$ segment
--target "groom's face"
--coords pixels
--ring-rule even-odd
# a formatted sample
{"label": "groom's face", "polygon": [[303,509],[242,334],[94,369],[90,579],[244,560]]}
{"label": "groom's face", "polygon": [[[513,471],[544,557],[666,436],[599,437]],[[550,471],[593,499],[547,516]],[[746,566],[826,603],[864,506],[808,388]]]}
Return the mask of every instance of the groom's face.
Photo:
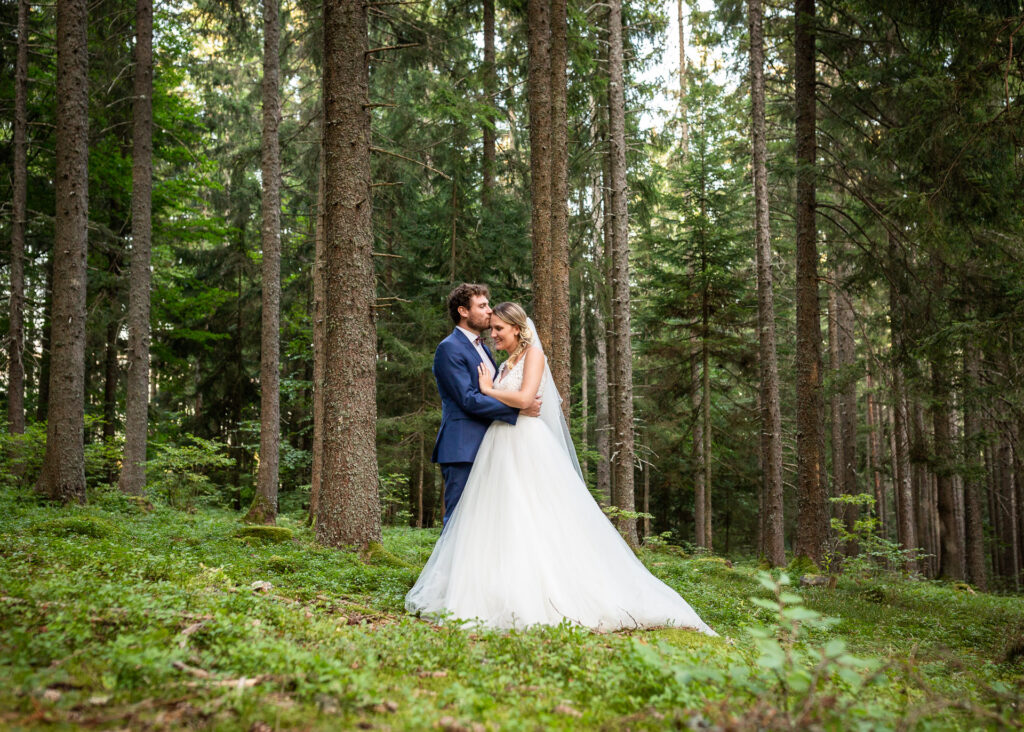
{"label": "groom's face", "polygon": [[[491,316],[491,310],[487,297],[483,295],[471,296],[468,312],[465,316],[468,329],[473,330],[479,333],[489,328]],[[460,313],[464,310],[460,307]]]}

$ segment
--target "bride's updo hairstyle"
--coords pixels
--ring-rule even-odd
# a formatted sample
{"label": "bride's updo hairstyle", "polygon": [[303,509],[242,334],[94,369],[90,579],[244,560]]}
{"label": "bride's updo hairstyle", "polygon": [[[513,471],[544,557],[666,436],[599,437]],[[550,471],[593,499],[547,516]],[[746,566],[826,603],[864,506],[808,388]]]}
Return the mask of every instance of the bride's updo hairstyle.
{"label": "bride's updo hairstyle", "polygon": [[511,302],[503,302],[493,307],[492,313],[508,324],[519,327],[519,341],[515,351],[509,354],[509,360],[513,361],[533,343],[534,335],[528,323],[528,317],[524,309],[518,304]]}

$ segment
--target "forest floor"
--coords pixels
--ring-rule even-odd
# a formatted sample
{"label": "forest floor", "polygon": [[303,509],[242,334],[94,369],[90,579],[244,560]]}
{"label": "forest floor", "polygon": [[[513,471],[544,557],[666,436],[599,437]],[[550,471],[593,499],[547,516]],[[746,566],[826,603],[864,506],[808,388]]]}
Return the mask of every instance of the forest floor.
{"label": "forest floor", "polygon": [[30,497],[4,490],[0,492],[0,728],[267,729],[657,729],[665,727],[747,729],[1007,728],[1021,725],[1024,712],[1024,599],[891,576],[840,578],[836,589],[788,587],[752,566],[711,557],[687,557],[669,546],[642,552],[647,567],[682,594],[722,638],[669,629],[599,634],[568,626],[502,634],[434,624],[404,614],[402,602],[438,536],[437,530],[386,529],[383,547],[362,555],[319,547],[299,517],[281,517],[285,537],[240,537],[238,515],[220,510],[179,511],[106,492],[86,507],[44,507]]}

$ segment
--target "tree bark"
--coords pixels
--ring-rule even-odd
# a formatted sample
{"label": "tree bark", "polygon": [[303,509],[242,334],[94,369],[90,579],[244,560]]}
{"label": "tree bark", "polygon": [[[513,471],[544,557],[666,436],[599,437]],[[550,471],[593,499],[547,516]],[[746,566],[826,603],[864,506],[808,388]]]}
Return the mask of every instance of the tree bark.
{"label": "tree bark", "polygon": [[482,188],[482,200],[485,207],[489,207],[492,199],[496,155],[494,126],[495,116],[492,109],[496,105],[497,78],[495,64],[495,11],[494,0],[483,0],[483,85],[486,103],[488,108],[482,130],[483,153],[482,170],[483,179]]}
{"label": "tree bark", "polygon": [[595,376],[595,440],[598,457],[596,468],[596,485],[599,494],[608,506],[612,504],[611,485],[611,468],[610,455],[611,429],[609,419],[609,368],[607,348],[607,333],[600,298],[595,298],[594,318],[595,322],[594,334],[595,356],[594,368]]}
{"label": "tree bark", "polygon": [[[755,242],[758,313],[760,446],[764,511],[762,520],[764,556],[772,567],[785,565],[783,509],[782,452],[780,392],[774,312],[773,275],[766,162],[767,156],[766,139],[763,16],[763,0],[748,0],[748,23],[750,43],[749,68],[751,83],[752,151],[753,184],[755,204]],[[678,0],[681,16],[682,0]]]}
{"label": "tree bark", "polygon": [[947,579],[960,580],[964,578],[963,564],[964,554],[960,545],[961,532],[957,526],[953,476],[953,450],[951,432],[949,400],[951,396],[945,359],[935,359],[932,363],[932,389],[933,393],[932,416],[935,446],[935,455],[937,486],[937,503],[940,533],[939,542],[939,575]]}
{"label": "tree bark", "polygon": [[838,329],[838,296],[834,282],[835,278],[834,261],[832,267],[833,282],[828,286],[827,326],[830,380],[831,384],[829,404],[829,425],[831,436],[832,482],[830,496],[845,495],[845,472],[842,468],[843,462],[843,435],[841,427],[840,392],[838,386],[840,359]]}
{"label": "tree bark", "polygon": [[[547,349],[551,346],[549,337],[551,312],[554,307],[551,279],[552,183],[552,139],[551,0],[528,0],[528,25],[527,30],[528,52],[528,76],[527,81],[530,148],[530,179],[533,289],[533,313],[539,336]],[[548,353],[549,363],[554,367],[553,355]]]}
{"label": "tree bark", "polygon": [[[907,409],[907,397],[903,375],[903,361],[905,357],[905,349],[903,341],[903,312],[900,305],[899,294],[895,286],[890,286],[889,309],[892,370],[892,400],[894,481],[896,510],[898,519],[898,540],[905,551],[919,548],[913,486],[913,475],[910,456],[911,446],[909,435],[909,417]],[[905,569],[912,572],[919,570],[918,561],[907,561]],[[894,247],[890,242],[890,254]]]}
{"label": "tree bark", "polygon": [[680,119],[681,147],[683,151],[684,162],[689,145],[689,133],[687,107],[687,92],[688,88],[687,71],[685,21],[683,5],[683,0],[677,0],[677,16],[679,47],[679,67],[680,83],[679,87],[680,107],[679,113]]}
{"label": "tree bark", "polygon": [[325,205],[325,298],[326,304],[323,475],[331,477],[331,483],[321,482],[316,529],[318,539],[327,545],[364,547],[381,539],[376,448],[376,334],[374,321],[375,287],[372,242],[370,171],[370,128],[367,57],[368,37],[366,5],[359,0],[324,0]]}
{"label": "tree bark", "polygon": [[1006,436],[1004,427],[997,453],[995,457],[998,478],[995,493],[993,522],[1000,549],[998,553],[1000,574],[1007,587],[1015,590],[1019,588],[1020,576],[1020,567],[1018,551],[1019,546],[1014,514],[1014,506],[1015,502],[1012,436]]}
{"label": "tree bark", "polygon": [[870,372],[867,377],[866,418],[868,433],[867,437],[866,472],[870,479],[876,506],[876,515],[879,522],[879,528],[882,536],[886,535],[889,522],[887,499],[881,471],[882,451],[880,433],[884,429],[881,417],[880,406],[875,399],[873,389],[873,382]]}
{"label": "tree bark", "polygon": [[[634,488],[634,446],[631,331],[627,190],[626,167],[624,78],[621,0],[611,0],[609,7],[609,120],[612,226],[615,232],[612,259],[612,308],[615,348],[615,398],[614,415],[616,452],[614,471],[616,505],[623,511],[635,511]],[[617,526],[632,548],[639,545],[635,519],[622,517]]]}
{"label": "tree bark", "polygon": [[970,342],[965,344],[963,359],[964,385],[962,400],[964,435],[965,536],[966,570],[967,580],[983,591],[987,590],[987,577],[985,565],[983,520],[981,496],[981,478],[984,474],[980,448],[981,425],[975,401],[970,391],[978,385],[980,380],[980,359],[977,347]]}
{"label": "tree bark", "polygon": [[323,472],[324,401],[325,379],[325,303],[324,299],[325,243],[325,156],[323,142],[323,132],[325,128],[321,119],[321,142],[318,181],[317,214],[317,228],[315,236],[315,256],[313,268],[313,345],[314,353],[313,376],[313,436],[309,517],[310,523],[314,523],[317,515]]}
{"label": "tree bark", "polygon": [[[616,442],[616,421],[617,387],[616,379],[617,369],[616,335],[614,319],[613,262],[616,232],[612,202],[612,181],[611,164],[612,150],[609,134],[609,125],[611,99],[609,95],[604,106],[605,117],[601,119],[601,135],[606,147],[606,154],[602,156],[603,238],[604,249],[600,260],[602,274],[604,278],[603,301],[606,305],[604,327],[607,368],[608,403],[609,467],[608,497],[610,505],[618,505],[616,494],[614,462],[614,457],[618,449]],[[610,54],[605,57],[605,62],[609,63]]]}
{"label": "tree bark", "polygon": [[555,384],[563,398],[562,407],[567,419],[570,413],[570,308],[567,192],[568,188],[567,87],[566,76],[567,54],[567,0],[530,0],[528,32],[529,54],[528,74],[531,151],[531,182],[533,241],[534,318],[540,338],[545,348]]}
{"label": "tree bark", "polygon": [[[118,324],[112,314],[108,321],[106,331],[104,361],[104,392],[102,438],[104,442],[112,440],[116,432],[117,383],[118,379],[117,344]],[[117,303],[112,296],[111,301]],[[114,476],[110,476],[111,481]]]}
{"label": "tree bark", "polygon": [[932,483],[927,464],[929,453],[924,423],[923,410],[917,400],[907,394],[907,411],[910,418],[911,440],[910,461],[916,528],[919,545],[926,555],[921,562],[922,570],[930,579],[936,576],[937,568],[936,558],[938,549],[933,539],[933,513],[935,509],[932,494]]}
{"label": "tree bark", "polygon": [[125,452],[118,488],[125,493],[137,495],[145,490],[148,424],[150,340],[152,206],[152,167],[153,11],[152,0],[136,0],[136,33],[133,114],[133,137],[132,242],[129,268],[128,361],[126,376]]}
{"label": "tree bark", "polygon": [[[834,393],[835,412],[833,434],[838,437],[838,444],[833,448],[837,459],[834,464],[838,493],[854,495],[860,493],[856,470],[857,424],[856,382],[851,371],[856,362],[856,355],[854,335],[855,326],[855,315],[851,300],[843,285],[848,276],[848,267],[842,263],[843,251],[834,249],[833,285],[830,289],[830,311],[834,301],[835,343],[833,370],[835,382]],[[859,506],[851,504],[843,507],[841,513],[847,529],[851,531],[858,518]],[[849,556],[860,552],[856,542],[849,542],[844,550]]]}
{"label": "tree bark", "polygon": [[84,442],[86,279],[88,196],[88,80],[87,3],[83,0],[57,0],[57,54],[56,208],[53,265],[53,303],[50,386],[46,450],[41,474],[35,489],[52,500],[85,502]]}
{"label": "tree bark", "polygon": [[706,532],[707,527],[706,512],[707,508],[706,489],[706,474],[705,465],[707,458],[705,451],[704,422],[702,403],[702,384],[699,371],[700,349],[696,349],[690,361],[690,379],[693,431],[692,440],[694,487],[694,508],[695,540],[696,546],[707,550],[709,542]]}
{"label": "tree bark", "polygon": [[262,91],[263,123],[261,139],[262,156],[261,167],[263,191],[262,202],[262,267],[261,408],[260,453],[257,485],[253,502],[245,519],[247,523],[276,524],[279,471],[280,429],[280,262],[281,254],[280,201],[281,161],[279,131],[281,114],[279,49],[280,45],[279,0],[263,0],[264,49]]}
{"label": "tree bark", "polygon": [[829,519],[823,465],[824,444],[821,341],[817,264],[818,260],[815,219],[815,169],[816,165],[815,116],[815,0],[795,0],[795,65],[797,188],[796,216],[797,394],[797,481],[798,505],[797,532],[794,551],[797,556],[807,557],[817,564],[822,562],[829,531]]}
{"label": "tree bark", "polygon": [[[27,215],[27,128],[28,26],[29,0],[18,0],[17,45],[15,67],[15,104],[13,126],[12,194],[10,299],[9,306],[7,408],[8,431],[12,434],[23,434],[25,429],[24,394],[25,390],[24,345],[24,258]],[[17,459],[15,465],[21,465]]]}
{"label": "tree bark", "polygon": [[36,420],[40,422],[47,420],[49,408],[50,370],[51,358],[51,340],[53,317],[53,282],[54,250],[51,249],[50,257],[45,267],[45,280],[43,316],[43,326],[40,340],[41,346],[41,354],[38,381],[39,392],[36,413]]}
{"label": "tree bark", "polygon": [[580,283],[579,301],[580,343],[581,395],[581,410],[580,451],[583,456],[580,462],[581,469],[585,482],[587,479],[589,470],[586,455],[588,448],[589,406],[588,402],[589,394],[589,371],[587,339],[586,287],[582,277]]}

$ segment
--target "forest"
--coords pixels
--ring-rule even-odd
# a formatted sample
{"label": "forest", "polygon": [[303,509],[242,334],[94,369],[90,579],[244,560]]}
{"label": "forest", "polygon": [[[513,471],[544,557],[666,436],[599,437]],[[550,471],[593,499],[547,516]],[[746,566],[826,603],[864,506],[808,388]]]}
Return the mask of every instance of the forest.
{"label": "forest", "polygon": [[[791,0],[607,0],[261,0],[10,0],[0,5],[0,329],[0,514],[0,645],[13,681],[0,683],[3,724],[301,727],[305,724],[460,729],[704,724],[788,728],[1020,726],[1024,666],[1024,5],[1018,0]],[[597,637],[567,626],[518,634],[472,634],[403,618],[402,600],[440,533],[443,477],[430,457],[443,412],[431,367],[436,345],[452,331],[445,300],[460,282],[488,284],[492,303],[518,301],[536,320],[589,490],[640,559],[734,641],[693,640],[674,630]]]}

